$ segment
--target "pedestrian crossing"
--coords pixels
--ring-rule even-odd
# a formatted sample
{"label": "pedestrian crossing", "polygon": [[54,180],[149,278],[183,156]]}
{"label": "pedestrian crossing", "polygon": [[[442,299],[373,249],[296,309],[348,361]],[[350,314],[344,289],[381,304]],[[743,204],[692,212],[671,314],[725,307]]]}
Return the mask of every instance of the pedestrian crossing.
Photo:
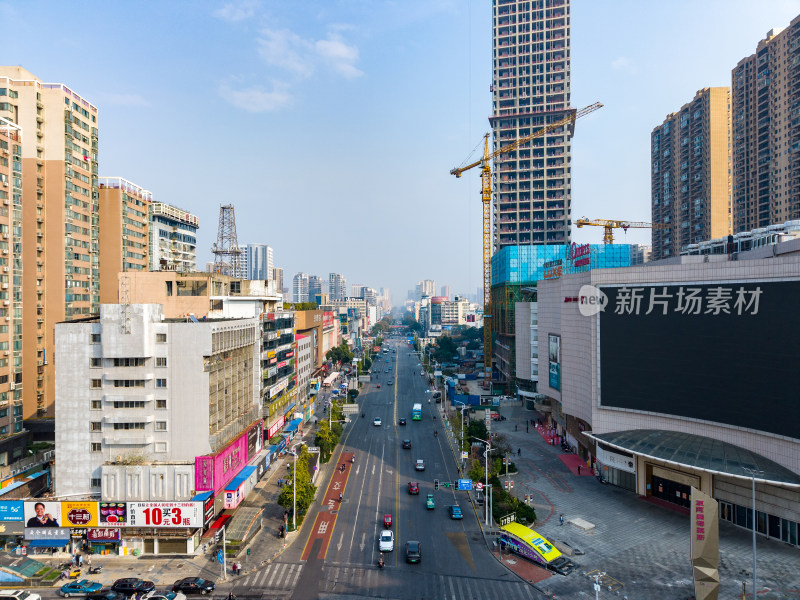
{"label": "pedestrian crossing", "polygon": [[256,590],[292,590],[296,585],[304,565],[291,563],[271,563],[263,568],[245,576],[236,579],[234,583],[236,588],[244,588]]}

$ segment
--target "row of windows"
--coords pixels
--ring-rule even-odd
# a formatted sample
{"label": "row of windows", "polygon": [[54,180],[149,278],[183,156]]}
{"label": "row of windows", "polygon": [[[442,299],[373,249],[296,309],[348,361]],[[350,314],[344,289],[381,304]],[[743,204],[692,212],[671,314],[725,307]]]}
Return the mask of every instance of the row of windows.
{"label": "row of windows", "polygon": [[[143,422],[135,422],[133,423],[113,423],[113,430],[144,430],[147,424]],[[154,431],[162,432],[167,431],[167,421],[155,421],[154,426]],[[103,430],[102,422],[98,421],[91,422],[90,429],[93,432],[99,432]]]}
{"label": "row of windows", "polygon": [[[146,408],[146,401],[137,401],[133,400],[131,401],[117,401],[113,403],[113,408]],[[155,409],[167,409],[167,399],[155,399]],[[91,410],[102,410],[102,400],[91,400]]]}
{"label": "row of windows", "polygon": [[[146,380],[124,380],[116,379],[112,381],[114,388],[145,388]],[[102,388],[102,379],[90,379],[90,389],[98,389]],[[167,378],[157,378],[155,381],[155,388],[167,388]]]}
{"label": "row of windows", "polygon": [[[113,367],[136,367],[145,366],[147,359],[145,358],[115,358],[113,361]],[[155,357],[155,367],[167,367],[167,357]],[[91,367],[97,368],[102,367],[103,362],[103,358],[91,358]]]}
{"label": "row of windows", "polygon": [[[167,442],[155,442],[154,447],[154,453],[166,453],[168,449]],[[92,453],[98,453],[102,451],[102,444],[96,442],[91,444],[90,448]],[[101,478],[91,478],[91,487],[101,487]]]}
{"label": "row of windows", "polygon": [[[156,333],[156,343],[167,343],[167,333]],[[101,334],[97,333],[90,334],[90,343],[101,343]]]}

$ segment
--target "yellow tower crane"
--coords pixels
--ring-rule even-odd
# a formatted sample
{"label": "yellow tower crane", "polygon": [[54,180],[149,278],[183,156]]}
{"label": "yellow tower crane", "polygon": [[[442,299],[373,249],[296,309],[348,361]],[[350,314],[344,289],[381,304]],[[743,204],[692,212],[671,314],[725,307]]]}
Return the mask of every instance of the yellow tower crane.
{"label": "yellow tower crane", "polygon": [[578,228],[585,226],[598,226],[604,228],[604,236],[603,238],[604,244],[613,244],[613,229],[619,228],[625,231],[630,228],[640,228],[665,229],[669,227],[664,224],[618,220],[598,219],[588,219],[584,217],[577,220],[576,224]]}
{"label": "yellow tower crane", "polygon": [[507,145],[490,152],[489,145],[489,133],[485,134],[483,157],[477,161],[451,170],[450,174],[460,177],[466,171],[478,166],[481,166],[481,194],[483,209],[483,263],[484,323],[484,372],[486,381],[491,381],[492,367],[491,286],[492,226],[491,196],[492,192],[492,159],[502,154],[517,150],[521,145],[543,136],[563,126],[574,125],[575,120],[597,110],[604,105],[598,102],[578,110],[571,109],[566,117],[543,128],[529,135],[522,137]]}

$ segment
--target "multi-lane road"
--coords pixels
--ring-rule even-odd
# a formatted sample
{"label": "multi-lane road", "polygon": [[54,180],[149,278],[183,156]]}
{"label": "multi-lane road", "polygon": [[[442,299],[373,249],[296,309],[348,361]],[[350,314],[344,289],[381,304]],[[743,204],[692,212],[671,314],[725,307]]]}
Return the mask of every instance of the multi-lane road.
{"label": "multi-lane road", "polygon": [[[430,399],[426,379],[420,375],[418,360],[403,339],[388,342],[397,351],[382,356],[373,367],[373,373],[380,373],[357,398],[365,416],[355,415],[351,424],[346,425],[340,462],[345,465],[344,473],[337,468],[329,483],[325,482],[295,544],[275,562],[236,583],[252,592],[264,588],[276,591],[281,588],[295,600],[318,598],[493,598],[508,600],[539,597],[532,588],[497,563],[486,548],[475,511],[464,492],[444,487],[434,491],[434,479],[455,482],[458,476],[455,462],[444,435],[434,437],[434,430],[441,427],[436,404]],[[392,514],[395,543],[394,552],[385,553],[385,568],[378,568],[378,537],[386,514]],[[405,543],[411,540],[421,541],[422,559],[420,564],[405,563]],[[446,507],[459,503],[465,518],[452,521]],[[423,404],[423,420],[411,421],[412,404]],[[425,500],[428,493],[434,493],[437,508],[428,511]],[[408,493],[409,481],[419,482],[419,496]],[[425,471],[415,471],[416,459],[425,460]],[[402,449],[404,439],[411,440],[411,449]],[[382,419],[380,427],[373,424],[375,417]],[[399,425],[400,418],[406,418],[407,425]]]}

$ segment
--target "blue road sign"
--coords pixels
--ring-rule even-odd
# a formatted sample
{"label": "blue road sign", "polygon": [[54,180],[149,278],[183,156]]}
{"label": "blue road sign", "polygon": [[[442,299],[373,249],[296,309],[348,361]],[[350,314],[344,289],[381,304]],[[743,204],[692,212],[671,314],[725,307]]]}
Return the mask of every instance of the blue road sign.
{"label": "blue road sign", "polygon": [[217,560],[219,564],[222,564],[223,562],[223,553],[221,549],[217,551]]}
{"label": "blue road sign", "polygon": [[472,490],[472,480],[470,479],[459,479],[458,482],[458,489],[461,490],[465,490],[469,491]]}

